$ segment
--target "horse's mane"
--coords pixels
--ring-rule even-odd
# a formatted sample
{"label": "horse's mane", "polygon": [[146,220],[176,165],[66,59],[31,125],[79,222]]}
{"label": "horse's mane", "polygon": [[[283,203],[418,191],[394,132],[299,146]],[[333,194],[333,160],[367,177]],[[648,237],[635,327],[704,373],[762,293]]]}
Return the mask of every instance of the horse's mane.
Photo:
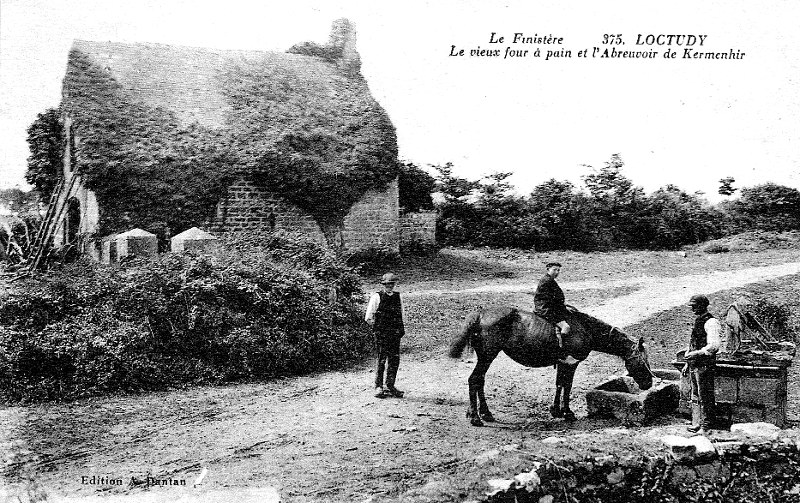
{"label": "horse's mane", "polygon": [[587,326],[587,328],[593,331],[611,330],[612,326],[604,321],[574,308],[570,309],[571,315],[580,323]]}
{"label": "horse's mane", "polygon": [[[626,357],[635,346],[635,341],[621,330],[606,322],[586,313],[580,311],[572,307],[570,311],[572,319],[570,323],[576,325],[576,329],[591,333],[596,335],[595,340],[598,345],[607,345],[606,350],[615,353],[621,352],[620,356]],[[598,334],[603,339],[597,338]],[[614,331],[618,334],[616,337]]]}

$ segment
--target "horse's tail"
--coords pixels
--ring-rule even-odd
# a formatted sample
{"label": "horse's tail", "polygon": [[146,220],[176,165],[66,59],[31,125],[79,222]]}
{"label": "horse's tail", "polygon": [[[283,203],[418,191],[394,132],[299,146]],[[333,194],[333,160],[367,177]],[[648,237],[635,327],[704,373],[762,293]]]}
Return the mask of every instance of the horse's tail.
{"label": "horse's tail", "polygon": [[480,311],[475,311],[468,315],[465,321],[464,327],[462,331],[451,343],[448,355],[452,358],[459,358],[462,354],[464,350],[469,344],[472,335],[480,332],[481,316]]}

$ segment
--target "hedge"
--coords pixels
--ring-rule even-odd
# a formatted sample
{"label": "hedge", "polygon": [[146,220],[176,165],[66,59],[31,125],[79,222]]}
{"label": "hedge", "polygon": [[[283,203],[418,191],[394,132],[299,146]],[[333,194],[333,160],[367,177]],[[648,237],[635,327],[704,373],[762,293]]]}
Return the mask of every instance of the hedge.
{"label": "hedge", "polygon": [[336,366],[364,355],[370,349],[370,336],[361,319],[360,279],[327,250],[296,238],[248,233],[226,238],[224,250],[214,255],[166,254],[154,260],[132,259],[115,268],[82,261],[14,284],[14,289],[0,301],[0,401],[21,402],[70,399],[115,392],[136,392],[169,388],[186,384],[219,383],[302,373]]}

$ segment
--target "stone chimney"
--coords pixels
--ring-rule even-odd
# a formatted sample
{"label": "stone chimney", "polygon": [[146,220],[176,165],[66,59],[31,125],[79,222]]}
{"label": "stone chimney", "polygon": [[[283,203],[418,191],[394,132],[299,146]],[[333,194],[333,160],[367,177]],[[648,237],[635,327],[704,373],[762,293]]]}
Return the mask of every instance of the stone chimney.
{"label": "stone chimney", "polygon": [[361,64],[360,57],[356,48],[356,32],[355,25],[346,18],[341,18],[333,22],[328,47],[341,51],[341,55],[338,66],[349,73],[354,74],[359,73]]}

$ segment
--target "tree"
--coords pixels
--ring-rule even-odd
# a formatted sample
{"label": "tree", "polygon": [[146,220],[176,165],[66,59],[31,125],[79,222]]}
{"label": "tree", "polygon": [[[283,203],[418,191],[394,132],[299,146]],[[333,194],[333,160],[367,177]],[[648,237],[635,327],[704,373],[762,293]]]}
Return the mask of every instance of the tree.
{"label": "tree", "polygon": [[742,230],[753,229],[773,231],[800,230],[800,190],[772,183],[767,183],[753,187],[741,189],[741,197],[732,203],[730,207],[734,217],[738,222]]}
{"label": "tree", "polygon": [[9,189],[0,189],[0,205],[8,209],[12,215],[19,217],[38,216],[39,196],[35,191],[24,191],[18,188],[11,188]]}
{"label": "tree", "polygon": [[733,194],[737,189],[732,186],[735,181],[734,177],[726,177],[719,180],[720,184],[721,184],[718,190],[718,193],[725,196],[729,196]]}
{"label": "tree", "polygon": [[645,246],[641,239],[651,231],[648,227],[650,223],[646,217],[647,202],[644,190],[640,187],[634,186],[632,181],[623,175],[621,171],[624,164],[619,154],[613,154],[602,169],[597,170],[587,165],[595,172],[582,177],[591,195],[594,216],[598,219],[599,233],[606,245],[610,247],[624,247],[641,248]]}
{"label": "tree", "polygon": [[463,202],[476,190],[479,184],[475,181],[470,181],[465,178],[457,177],[452,174],[453,163],[448,162],[443,165],[434,165],[433,168],[437,171],[436,182],[435,186],[438,193],[444,198],[445,202],[453,203],[458,201]]}
{"label": "tree", "polygon": [[51,109],[39,114],[27,130],[27,140],[31,154],[26,161],[28,165],[25,178],[46,199],[53,192],[63,168],[63,158],[65,142],[63,128],[58,109]]}
{"label": "tree", "polygon": [[602,199],[612,197],[623,197],[633,189],[633,182],[620,173],[624,163],[621,158],[620,154],[613,154],[610,160],[606,162],[604,167],[597,170],[589,165],[583,165],[595,171],[593,174],[586,175],[581,177],[592,195],[596,199]]}
{"label": "tree", "polygon": [[512,173],[494,173],[481,180],[473,181],[452,175],[452,163],[448,163],[443,166],[433,166],[438,171],[437,188],[442,200],[437,206],[438,211],[437,226],[437,240],[446,245],[462,245],[529,248],[535,244],[536,235],[525,199],[515,195],[513,186],[507,180]]}
{"label": "tree", "polygon": [[585,195],[576,192],[571,182],[551,179],[533,188],[528,201],[528,206],[533,224],[537,231],[538,237],[536,248],[540,250],[559,249],[569,249],[583,251],[594,249],[597,245],[595,234],[592,230],[592,216],[590,204]]}
{"label": "tree", "polygon": [[721,213],[708,205],[706,201],[697,194],[689,194],[670,184],[661,188],[649,196],[648,200],[650,219],[653,224],[653,231],[648,237],[647,247],[651,249],[673,249],[688,244],[693,244],[721,236],[724,223],[724,218]]}
{"label": "tree", "polygon": [[399,185],[399,199],[400,205],[405,211],[412,212],[423,210],[432,210],[434,207],[431,194],[435,191],[436,179],[420,168],[410,162],[400,162]]}

